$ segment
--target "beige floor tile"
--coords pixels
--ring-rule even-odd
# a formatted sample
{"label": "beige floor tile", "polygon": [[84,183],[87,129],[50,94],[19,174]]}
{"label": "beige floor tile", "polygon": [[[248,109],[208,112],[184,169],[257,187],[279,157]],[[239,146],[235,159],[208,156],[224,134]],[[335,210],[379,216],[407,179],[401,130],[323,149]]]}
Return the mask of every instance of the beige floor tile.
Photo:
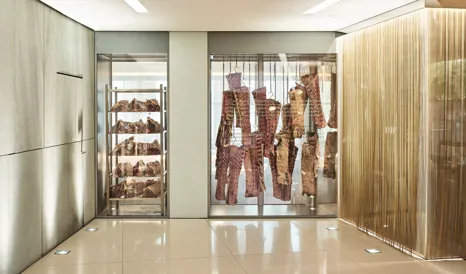
{"label": "beige floor tile", "polygon": [[[361,245],[356,245],[355,243],[352,245],[358,248],[350,248],[350,245],[346,248],[340,249],[341,254],[345,256],[364,267],[366,264],[383,263],[398,263],[415,262],[420,261],[398,250],[387,245],[374,247],[373,245],[365,247]],[[381,253],[372,254],[365,251],[366,248],[375,248],[381,251]]]}
{"label": "beige floor tile", "polygon": [[[70,238],[61,244],[40,260],[39,260],[38,264],[45,265],[60,265],[73,264],[96,263],[103,263],[122,262],[122,225],[121,221],[95,220],[89,225],[79,231]],[[67,255],[56,255],[54,254],[56,250],[70,250],[71,252]],[[96,227],[99,229],[94,232],[87,232],[84,230],[88,227]]]}
{"label": "beige floor tile", "polygon": [[220,232],[216,232],[221,240],[234,255],[255,254],[284,253],[321,250],[326,250],[331,249],[311,234],[302,233],[298,230],[281,228],[264,227],[263,229],[251,229],[232,231],[232,230]]}
{"label": "beige floor tile", "polygon": [[35,265],[23,272],[25,274],[122,274],[122,263],[105,263],[103,264],[77,264],[53,266]]}
{"label": "beige floor tile", "polygon": [[466,272],[466,261],[464,260],[459,260],[455,261],[447,261],[429,262],[436,270],[441,271],[442,274],[465,274]]}
{"label": "beige floor tile", "polygon": [[125,262],[123,266],[123,273],[126,274],[197,274],[208,274],[212,273],[221,274],[244,274],[245,272],[235,259],[235,257],[228,257],[204,258],[188,259],[160,260],[158,261],[132,262]]}
{"label": "beige floor tile", "polygon": [[328,274],[340,273],[347,274],[370,274],[359,265],[358,265],[339,253],[338,251],[315,251],[313,252],[292,253],[282,254],[250,255],[240,256],[237,257],[239,262],[248,273],[255,274],[267,273],[268,274],[284,274],[288,273],[293,274],[305,273]]}
{"label": "beige floor tile", "polygon": [[423,261],[417,262],[394,262],[376,263],[364,264],[364,268],[373,274],[394,274],[392,273],[401,274],[447,274],[447,273],[431,264]]}
{"label": "beige floor tile", "polygon": [[205,221],[195,220],[180,220],[172,223],[171,220],[162,222],[125,222],[123,230],[123,246],[125,247],[123,253],[123,259],[125,262],[140,261],[151,261],[161,259],[197,258],[219,256],[227,256],[232,255],[207,224]]}

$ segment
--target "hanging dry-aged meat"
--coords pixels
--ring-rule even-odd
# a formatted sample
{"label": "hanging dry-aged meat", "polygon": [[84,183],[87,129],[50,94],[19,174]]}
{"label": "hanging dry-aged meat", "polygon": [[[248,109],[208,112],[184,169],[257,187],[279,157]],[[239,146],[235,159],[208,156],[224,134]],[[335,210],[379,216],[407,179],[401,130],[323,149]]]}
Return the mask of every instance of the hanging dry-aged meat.
{"label": "hanging dry-aged meat", "polygon": [[[270,164],[272,173],[273,193],[274,197],[283,201],[290,201],[291,199],[292,184],[287,185],[279,184],[278,179],[277,156],[276,158],[277,152],[271,154],[270,160]],[[294,170],[295,162],[297,157],[298,149],[294,144],[294,140],[290,139],[288,146],[290,148],[288,160],[288,171],[292,180],[292,175]],[[275,146],[275,151],[277,150],[277,146]]]}
{"label": "hanging dry-aged meat", "polygon": [[291,110],[291,104],[284,104],[282,108],[282,127],[281,131],[282,133],[286,133],[290,135],[290,137],[292,137],[293,129],[293,124]]}
{"label": "hanging dry-aged meat", "polygon": [[238,181],[242,167],[244,155],[244,150],[235,146],[230,146],[229,164],[228,185],[228,189],[226,199],[226,203],[229,205],[233,205],[237,203],[238,187]]}
{"label": "hanging dry-aged meat", "polygon": [[290,167],[290,155],[294,148],[294,138],[287,132],[282,131],[276,135],[278,142],[276,150],[277,161],[278,179],[278,183],[282,185],[288,185],[292,184],[292,174],[289,173]]}
{"label": "hanging dry-aged meat", "polygon": [[246,174],[246,186],[245,197],[258,197],[259,193],[260,193],[266,190],[264,179],[264,164],[263,159],[264,155],[264,139],[262,134],[258,132],[251,133],[251,146],[242,146],[245,151],[244,162],[244,166]]}
{"label": "hanging dry-aged meat", "polygon": [[233,91],[235,100],[237,124],[241,128],[242,132],[242,145],[249,145],[250,143],[251,128],[250,117],[250,95],[248,87],[241,87],[241,88]]}
{"label": "hanging dry-aged meat", "polygon": [[217,153],[216,160],[216,172],[215,179],[218,179],[218,173],[222,155],[222,151],[225,147],[229,146],[233,133],[233,124],[234,118],[235,100],[234,96],[233,91],[224,91],[222,95],[222,112],[221,119],[216,140]]}
{"label": "hanging dry-aged meat", "polygon": [[124,112],[129,111],[129,101],[127,100],[121,100],[111,107],[110,110],[112,112]]}
{"label": "hanging dry-aged meat", "polygon": [[330,132],[327,134],[326,145],[325,143],[324,166],[323,175],[328,178],[335,179],[336,177],[335,160],[337,149],[337,132]]}
{"label": "hanging dry-aged meat", "polygon": [[337,102],[337,84],[336,74],[332,72],[331,79],[331,104],[330,117],[328,122],[328,126],[336,129],[338,124],[337,123],[337,107],[338,109]]}
{"label": "hanging dry-aged meat", "polygon": [[265,111],[266,117],[266,130],[264,138],[264,151],[265,157],[270,158],[270,155],[274,153],[274,144],[275,136],[278,125],[281,109],[281,105],[278,101],[271,99],[266,99],[266,107]]}
{"label": "hanging dry-aged meat", "polygon": [[163,131],[161,124],[158,122],[149,117],[147,117],[147,120],[146,133],[159,133]]}
{"label": "hanging dry-aged meat", "polygon": [[313,196],[317,196],[317,181],[319,158],[319,145],[318,134],[314,132],[314,135],[309,137],[308,138],[307,142],[303,143],[302,148],[301,170],[301,174],[303,190],[303,195]]}
{"label": "hanging dry-aged meat", "polygon": [[111,153],[112,155],[121,156],[131,156],[135,155],[136,151],[136,144],[134,141],[134,137],[129,137],[131,138],[126,139],[115,146]]}
{"label": "hanging dry-aged meat", "polygon": [[266,99],[267,94],[266,87],[262,87],[253,91],[252,94],[255,102],[256,114],[258,118],[258,131],[263,134],[266,134],[266,127],[267,123],[266,116],[266,103],[267,97]]}
{"label": "hanging dry-aged meat", "polygon": [[[237,204],[238,180],[242,167],[244,156],[244,149],[233,145],[227,147],[222,150],[221,161],[219,165],[218,174],[216,193],[216,200],[225,200],[227,204],[232,205]],[[225,195],[225,187],[228,186],[226,197]]]}
{"label": "hanging dry-aged meat", "polygon": [[234,96],[233,91],[224,91],[222,101],[222,113],[216,141],[216,147],[221,147],[228,146],[232,137],[233,122],[234,118],[235,100]]}
{"label": "hanging dry-aged meat", "polygon": [[231,73],[225,77],[227,80],[229,87],[230,90],[234,90],[239,89],[241,88],[242,74],[243,73]]}
{"label": "hanging dry-aged meat", "polygon": [[320,93],[319,78],[318,73],[311,73],[301,77],[301,80],[305,87],[308,96],[310,100],[310,110],[312,118],[314,123],[318,128],[322,128],[326,127],[326,123],[321,102]]}
{"label": "hanging dry-aged meat", "polygon": [[291,126],[293,130],[293,138],[300,138],[304,135],[305,131],[304,126],[304,112],[306,107],[307,101],[307,95],[305,91],[304,87],[296,86],[295,89],[290,91],[289,94],[291,109],[292,124]]}

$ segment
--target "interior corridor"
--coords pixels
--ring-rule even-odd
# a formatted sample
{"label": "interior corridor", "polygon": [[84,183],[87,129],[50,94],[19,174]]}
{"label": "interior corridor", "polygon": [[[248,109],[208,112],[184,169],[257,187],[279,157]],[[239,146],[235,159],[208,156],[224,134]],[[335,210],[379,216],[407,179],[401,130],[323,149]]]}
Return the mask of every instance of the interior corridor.
{"label": "interior corridor", "polygon": [[[28,274],[56,274],[60,273],[75,274],[79,273],[94,274],[143,274],[147,273],[192,274],[205,274],[209,273],[236,274],[244,273],[253,274],[265,273],[269,274],[302,273],[331,274],[335,273],[348,274],[466,274],[466,261],[427,262],[413,258],[359,231],[353,227],[336,219],[242,220],[111,220],[97,219],[82,229],[24,272]],[[69,250],[69,255],[55,255],[56,250]],[[376,249],[382,252],[377,254],[370,254],[364,249]],[[97,231],[87,232],[87,228],[97,228]],[[339,230],[328,230],[334,226]]]}

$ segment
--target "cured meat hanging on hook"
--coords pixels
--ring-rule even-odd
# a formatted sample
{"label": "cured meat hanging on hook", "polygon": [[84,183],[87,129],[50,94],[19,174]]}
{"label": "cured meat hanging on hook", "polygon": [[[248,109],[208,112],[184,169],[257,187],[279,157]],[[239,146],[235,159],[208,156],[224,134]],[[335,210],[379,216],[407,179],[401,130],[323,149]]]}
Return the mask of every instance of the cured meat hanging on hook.
{"label": "cured meat hanging on hook", "polygon": [[300,138],[304,135],[305,131],[304,126],[304,114],[307,103],[307,95],[304,87],[297,85],[293,90],[289,91],[289,95],[291,108],[290,113],[291,111],[291,126],[294,138]]}
{"label": "cured meat hanging on hook", "polygon": [[[292,181],[292,177],[298,152],[298,148],[294,144],[294,138],[286,138],[286,135],[280,134],[276,137],[280,139],[278,145],[274,146],[274,152],[270,156],[270,164],[272,172],[273,194],[274,197],[283,201],[291,201]],[[279,183],[279,177],[282,181],[284,177],[290,183],[285,185],[286,184]],[[281,157],[282,155],[278,156],[280,152],[286,154],[286,157]]]}
{"label": "cured meat hanging on hook", "polygon": [[337,132],[328,132],[325,147],[324,162],[324,166],[323,175],[328,178],[335,179],[336,177],[336,169],[335,164],[337,149]]}
{"label": "cured meat hanging on hook", "polygon": [[245,197],[258,197],[261,192],[265,191],[266,188],[264,180],[264,157],[263,153],[264,147],[264,141],[263,136],[260,132],[255,132],[251,134],[251,146],[243,146],[245,151],[244,166],[246,174],[246,188]]}
{"label": "cured meat hanging on hook", "polygon": [[242,87],[233,91],[234,96],[235,100],[235,108],[237,123],[238,127],[238,123],[242,131],[242,145],[250,145],[251,126],[250,119],[250,93],[248,87]]}
{"label": "cured meat hanging on hook", "polygon": [[263,87],[253,91],[252,94],[254,99],[256,111],[256,114],[258,118],[258,131],[263,134],[267,133],[266,132],[266,124],[267,126],[266,113],[267,91],[265,87]]}
{"label": "cured meat hanging on hook", "polygon": [[234,96],[233,91],[224,91],[222,95],[222,111],[220,123],[218,130],[216,141],[217,152],[216,155],[216,172],[215,179],[218,179],[218,173],[222,155],[222,150],[226,147],[230,145],[230,141],[233,135],[233,124],[235,112],[235,100]]}
{"label": "cured meat hanging on hook", "polygon": [[308,74],[301,77],[301,81],[304,85],[308,96],[310,100],[310,110],[313,122],[318,128],[322,128],[326,127],[326,123],[323,111],[320,94],[319,77],[317,72]]}
{"label": "cured meat hanging on hook", "polygon": [[301,175],[303,191],[303,195],[313,196],[317,196],[317,178],[318,174],[319,154],[320,153],[319,146],[319,140],[318,135],[319,134],[315,133],[311,136],[307,136],[307,142],[303,143],[302,147],[301,170]]}
{"label": "cured meat hanging on hook", "polygon": [[332,128],[336,129],[338,125],[337,120],[337,108],[338,110],[337,101],[337,81],[336,74],[332,72],[331,77],[331,104],[330,117],[328,122],[328,126]]}
{"label": "cured meat hanging on hook", "polygon": [[[237,204],[238,181],[242,166],[244,157],[244,149],[233,145],[231,145],[221,150],[222,155],[220,156],[221,161],[219,165],[218,174],[216,193],[215,196],[217,200],[225,200],[227,204],[232,205]],[[227,187],[227,195],[225,195],[225,190]]]}
{"label": "cured meat hanging on hook", "polygon": [[266,107],[265,111],[266,119],[266,124],[264,150],[265,157],[270,158],[272,153],[274,155],[274,144],[275,136],[278,125],[280,115],[281,111],[281,105],[278,101],[271,99],[266,99]]}

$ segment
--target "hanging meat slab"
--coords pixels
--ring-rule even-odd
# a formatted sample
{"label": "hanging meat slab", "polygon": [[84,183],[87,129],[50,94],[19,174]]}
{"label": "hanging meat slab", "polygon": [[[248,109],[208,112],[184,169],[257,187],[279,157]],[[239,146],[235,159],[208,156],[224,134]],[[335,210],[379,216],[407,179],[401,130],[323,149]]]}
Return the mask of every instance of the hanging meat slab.
{"label": "hanging meat slab", "polygon": [[331,104],[330,117],[328,122],[328,126],[332,128],[336,129],[338,125],[337,120],[337,108],[338,110],[337,101],[337,78],[335,73],[332,73],[331,78]]}
{"label": "hanging meat slab", "polygon": [[266,107],[265,111],[266,117],[266,130],[264,138],[264,153],[265,157],[270,158],[273,153],[274,155],[274,142],[279,120],[281,109],[281,105],[278,101],[271,99],[266,99]]}
{"label": "hanging meat slab", "polygon": [[276,152],[277,158],[278,184],[283,185],[288,185],[292,184],[292,174],[289,173],[290,152],[292,149],[292,144],[291,140],[293,139],[289,133],[285,132],[279,132],[276,137],[278,141]]}
{"label": "hanging meat slab", "polygon": [[227,79],[227,80],[229,87],[230,90],[234,90],[242,88],[241,87],[242,77],[242,73],[231,73],[224,77]]}
{"label": "hanging meat slab", "polygon": [[230,153],[229,159],[228,186],[227,195],[225,200],[227,205],[232,205],[237,204],[238,186],[238,182],[242,167],[243,163],[244,155],[244,150],[236,146],[229,146],[229,155]]}
{"label": "hanging meat slab", "polygon": [[313,122],[318,128],[322,128],[326,127],[326,123],[323,111],[320,94],[319,78],[318,73],[311,73],[301,77],[301,81],[304,85],[308,96],[310,100],[310,110]]}
{"label": "hanging meat slab", "polygon": [[253,91],[252,94],[254,99],[256,111],[256,114],[258,118],[258,129],[260,133],[265,134],[266,132],[266,127],[267,123],[266,116],[266,101],[267,91],[265,87],[263,87]]}
{"label": "hanging meat slab", "polygon": [[326,145],[325,143],[324,166],[323,175],[328,178],[335,179],[336,177],[336,169],[335,162],[337,150],[337,132],[330,132],[327,134]]}
{"label": "hanging meat slab", "polygon": [[313,196],[317,196],[317,179],[318,173],[319,155],[320,151],[319,150],[318,135],[316,132],[314,135],[308,138],[307,142],[303,143],[302,148],[301,171],[301,175],[303,191],[303,195]]}
{"label": "hanging meat slab", "polygon": [[304,88],[305,87],[297,86],[289,92],[289,99],[290,99],[292,123],[291,126],[293,130],[293,138],[300,138],[304,135],[305,131],[304,124],[304,112],[306,107],[307,101],[307,95]]}
{"label": "hanging meat slab", "polygon": [[236,105],[236,109],[235,109],[237,121],[237,126],[239,125],[242,131],[242,145],[250,145],[251,130],[250,115],[250,95],[249,88],[245,87],[241,87],[241,88],[233,91]]}

